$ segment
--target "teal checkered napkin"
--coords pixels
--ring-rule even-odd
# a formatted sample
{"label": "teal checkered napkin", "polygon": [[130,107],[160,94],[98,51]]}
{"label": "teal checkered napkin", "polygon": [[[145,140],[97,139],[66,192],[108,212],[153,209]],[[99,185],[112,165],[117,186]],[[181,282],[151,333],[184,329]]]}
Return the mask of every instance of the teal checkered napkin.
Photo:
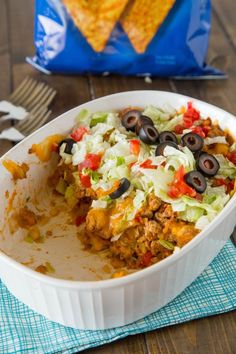
{"label": "teal checkered napkin", "polygon": [[236,308],[236,249],[229,240],[218,256],[204,272],[182,293],[174,300],[165,307],[141,320],[126,326],[109,330],[97,331],[89,331],[75,330],[52,322],[37,314],[21,303],[14,297],[10,294],[4,285],[0,282],[0,353],[21,353],[46,354],[59,352],[68,353],[74,353],[88,348],[97,346],[131,335],[152,330],[202,317],[229,311]]}

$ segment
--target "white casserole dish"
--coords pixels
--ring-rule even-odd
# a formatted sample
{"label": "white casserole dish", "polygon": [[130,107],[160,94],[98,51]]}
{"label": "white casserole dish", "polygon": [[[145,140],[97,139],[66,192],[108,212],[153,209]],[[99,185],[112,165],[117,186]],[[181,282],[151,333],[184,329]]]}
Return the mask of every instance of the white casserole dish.
{"label": "white casserole dish", "polygon": [[[32,309],[51,320],[67,326],[79,329],[105,329],[125,325],[141,318],[159,309],[177,296],[197,277],[219,252],[229,238],[235,226],[236,206],[236,196],[234,196],[215,220],[179,252],[150,267],[121,278],[97,281],[74,281],[59,279],[43,275],[25,266],[8,256],[15,238],[0,232],[0,249],[4,249],[4,252],[0,252],[0,277],[11,293]],[[86,103],[69,111],[52,121],[17,145],[0,159],[0,197],[2,201],[0,207],[0,230],[2,229],[6,205],[5,190],[12,192],[15,187],[8,172],[2,165],[2,160],[9,159],[17,162],[30,161],[28,150],[33,144],[42,141],[45,137],[57,133],[68,133],[74,124],[74,118],[81,109],[85,108],[92,112],[98,111],[119,109],[132,105],[144,106],[150,104],[169,103],[174,107],[178,108],[191,100],[204,117],[210,116],[213,120],[217,120],[221,128],[230,130],[236,137],[236,121],[234,116],[216,107],[195,99],[173,93],[154,91],[135,91],[115,94]],[[23,194],[28,188],[38,192],[40,177],[43,173],[39,169],[42,164],[32,163],[31,186],[27,185],[27,181],[19,181]],[[19,253],[25,251],[18,249]]]}

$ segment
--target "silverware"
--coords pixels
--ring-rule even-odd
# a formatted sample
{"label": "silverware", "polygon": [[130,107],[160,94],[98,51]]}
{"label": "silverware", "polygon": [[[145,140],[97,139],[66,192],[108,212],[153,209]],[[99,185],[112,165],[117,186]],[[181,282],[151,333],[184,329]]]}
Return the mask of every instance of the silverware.
{"label": "silverware", "polygon": [[31,113],[29,113],[25,119],[16,123],[15,126],[9,128],[4,130],[0,133],[0,140],[5,139],[16,142],[21,140],[25,138],[25,137],[33,132],[43,125],[47,120],[49,117],[51,113],[51,111],[47,109],[47,107],[39,105],[38,105],[36,106],[35,106]]}
{"label": "silverware", "polygon": [[14,119],[15,120],[22,120],[26,118],[28,112],[30,113],[37,105],[37,107],[41,106],[48,107],[52,101],[56,94],[56,90],[50,87],[46,84],[35,80],[31,78],[27,77],[17,88],[9,97],[7,101],[0,101],[0,111],[4,114],[0,118],[0,122]]}

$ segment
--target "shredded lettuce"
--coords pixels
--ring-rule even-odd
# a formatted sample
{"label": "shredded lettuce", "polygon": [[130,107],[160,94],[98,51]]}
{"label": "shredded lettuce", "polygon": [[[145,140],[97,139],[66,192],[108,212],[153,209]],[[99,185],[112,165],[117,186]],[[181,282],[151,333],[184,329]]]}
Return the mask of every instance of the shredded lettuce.
{"label": "shredded lettuce", "polygon": [[175,246],[170,242],[166,240],[160,239],[159,238],[159,243],[165,248],[172,251],[175,249]]}
{"label": "shredded lettuce", "polygon": [[75,120],[77,125],[79,126],[83,125],[87,125],[89,126],[91,118],[90,115],[89,111],[86,109],[82,109],[76,117]]}
{"label": "shredded lettuce", "polygon": [[178,124],[182,124],[183,122],[183,115],[181,114],[182,115],[178,115],[172,119],[164,123],[162,122],[161,124],[157,125],[158,129],[159,132],[166,131],[173,131],[176,125]]}
{"label": "shredded lettuce", "polygon": [[[120,233],[126,226],[128,222],[134,218],[137,212],[145,202],[148,194],[153,193],[164,202],[171,204],[173,211],[177,213],[178,218],[195,224],[196,228],[203,229],[221,211],[230,198],[226,191],[225,186],[214,187],[210,184],[212,180],[207,178],[207,189],[202,195],[202,201],[187,196],[183,196],[175,199],[168,196],[168,191],[178,169],[183,166],[186,173],[197,169],[193,153],[186,147],[179,146],[179,150],[168,145],[164,150],[164,156],[155,156],[156,145],[150,145],[140,142],[140,151],[138,156],[130,153],[130,139],[138,139],[134,132],[128,131],[122,126],[120,116],[115,112],[102,112],[90,113],[85,108],[76,116],[77,125],[90,127],[90,133],[84,135],[83,139],[73,145],[72,154],[64,154],[65,145],[60,146],[60,155],[64,163],[71,163],[75,166],[84,161],[86,154],[91,153],[102,153],[102,159],[101,166],[95,171],[84,169],[82,173],[90,175],[93,190],[100,188],[106,191],[112,187],[115,181],[125,177],[131,182],[131,186],[127,192],[122,195],[121,199],[131,195],[134,201],[124,212],[124,216],[117,229]],[[159,132],[166,130],[172,132],[177,124],[183,124],[183,114],[179,114],[171,105],[156,107],[149,105],[144,110],[142,114],[151,118]],[[220,165],[218,177],[236,179],[236,166],[220,153],[215,155]],[[75,191],[60,181],[57,188],[60,193],[64,194],[69,205],[73,207],[76,202]],[[108,196],[92,202],[92,208],[107,208],[109,204],[114,203]],[[219,136],[204,139],[205,146],[217,143],[227,144],[225,136]],[[144,168],[139,165],[148,159],[156,168]],[[166,240],[158,240],[167,249],[173,250],[174,246]],[[76,185],[80,183],[78,171],[73,173]],[[230,151],[236,151],[236,142],[230,147]],[[179,140],[181,135],[176,135]],[[184,130],[185,133],[190,130]]]}
{"label": "shredded lettuce", "polygon": [[74,166],[79,164],[80,163],[84,161],[85,156],[87,152],[86,145],[87,144],[82,141],[75,144],[73,145],[72,152],[72,162]]}
{"label": "shredded lettuce", "polygon": [[129,220],[133,220],[137,212],[139,211],[146,199],[146,195],[147,195],[144,191],[136,189],[136,194],[133,200],[133,205],[127,210],[126,215],[126,219]]}
{"label": "shredded lettuce", "polygon": [[137,189],[136,191],[136,195],[133,201],[134,208],[137,210],[139,210],[146,199],[146,195],[144,191],[140,190]]}
{"label": "shredded lettuce", "polygon": [[191,207],[189,208],[188,208],[184,211],[179,213],[179,218],[186,221],[195,223],[204,213],[204,209],[202,209],[198,207]]}
{"label": "shredded lettuce", "polygon": [[230,177],[228,178],[234,179],[236,176],[236,165],[235,165],[227,159],[222,155],[220,154],[216,154],[218,155],[214,155],[215,157],[218,161],[220,165],[220,168],[218,172],[218,175],[225,177]]}
{"label": "shredded lettuce", "polygon": [[101,177],[101,175],[96,171],[90,171],[91,183],[94,184],[98,183]]}
{"label": "shredded lettuce", "polygon": [[208,137],[204,139],[204,143],[205,145],[209,145],[217,143],[224,144],[228,144],[226,140],[225,136],[218,136],[216,137]]}
{"label": "shredded lettuce", "polygon": [[165,170],[169,170],[171,166],[174,170],[178,170],[181,165],[185,167],[185,172],[189,172],[195,168],[195,161],[194,157],[192,153],[187,147],[183,147],[181,151],[174,148],[170,146],[166,146],[164,150],[164,156],[167,157],[166,161]]}
{"label": "shredded lettuce", "polygon": [[94,134],[99,134],[103,136],[104,135],[109,131],[114,128],[108,124],[106,123],[104,123],[99,122],[91,128],[92,135],[93,139],[96,135]]}
{"label": "shredded lettuce", "polygon": [[125,164],[125,158],[122,156],[117,156],[116,159],[116,166],[121,166],[119,165]]}
{"label": "shredded lettuce", "polygon": [[144,183],[145,187],[145,191],[150,189],[150,185],[154,187],[154,192],[157,197],[159,197],[165,201],[166,201],[167,198],[169,201],[169,197],[167,197],[167,192],[169,188],[169,185],[173,182],[174,178],[174,174],[173,171],[167,170],[167,171],[162,167],[157,168],[159,169],[141,169],[143,176],[139,179]]}
{"label": "shredded lettuce", "polygon": [[146,107],[142,114],[149,117],[153,120],[154,124],[156,125],[163,121],[169,120],[171,117],[172,116],[168,113],[164,112],[160,109],[151,105],[150,105]]}
{"label": "shredded lettuce", "polygon": [[143,113],[143,115],[145,115],[149,117],[153,120],[154,124],[160,132],[166,130],[172,131],[177,124],[181,124],[183,121],[183,115],[179,115],[175,116],[177,112],[173,109],[168,112],[162,110],[162,109],[155,107],[151,105],[146,107]]}
{"label": "shredded lettuce", "polygon": [[129,179],[130,177],[130,171],[128,167],[129,166],[121,165],[111,169],[108,173],[108,179],[121,179],[125,177],[125,178]]}
{"label": "shredded lettuce", "polygon": [[118,142],[109,149],[106,150],[105,154],[105,158],[110,158],[114,156],[124,156],[122,157],[130,156],[130,145],[128,141],[125,140],[123,141]]}
{"label": "shredded lettuce", "polygon": [[106,121],[108,114],[107,112],[97,112],[93,114],[91,118],[90,125],[91,128],[95,126],[99,123],[103,123],[106,122]]}
{"label": "shredded lettuce", "polygon": [[93,200],[91,207],[94,208],[103,208],[103,209],[107,208],[107,203],[108,205],[107,201],[103,200]]}
{"label": "shredded lettuce", "polygon": [[236,150],[236,142],[234,142],[230,147],[229,151],[230,149],[230,153],[231,152]]}
{"label": "shredded lettuce", "polygon": [[195,199],[185,196],[182,197],[180,203],[172,206],[176,212],[176,208],[179,209],[178,217],[186,221],[195,222],[197,228],[201,229],[206,226],[209,222],[213,220],[216,215],[221,211],[231,197],[227,194],[226,194],[224,186],[216,187],[212,187],[208,186],[204,194],[203,201],[201,202]]}

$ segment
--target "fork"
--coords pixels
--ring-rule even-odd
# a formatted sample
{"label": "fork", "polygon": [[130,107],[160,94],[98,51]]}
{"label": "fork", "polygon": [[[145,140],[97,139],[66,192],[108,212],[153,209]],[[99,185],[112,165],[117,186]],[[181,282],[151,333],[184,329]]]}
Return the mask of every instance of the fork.
{"label": "fork", "polygon": [[25,137],[33,132],[43,125],[47,120],[49,117],[51,113],[51,111],[47,109],[47,107],[39,105],[36,105],[31,112],[27,116],[24,120],[17,122],[14,126],[4,130],[0,133],[0,140],[4,139],[16,142],[21,140],[25,138]]}
{"label": "fork", "polygon": [[11,119],[20,120],[24,119],[27,115],[27,111],[29,112],[36,106],[41,105],[47,107],[52,101],[56,94],[56,90],[43,83],[37,81],[31,78],[27,77],[17,88],[9,97],[7,101],[0,101],[0,112],[6,113],[10,114],[6,114],[0,117],[0,122],[6,121]]}

